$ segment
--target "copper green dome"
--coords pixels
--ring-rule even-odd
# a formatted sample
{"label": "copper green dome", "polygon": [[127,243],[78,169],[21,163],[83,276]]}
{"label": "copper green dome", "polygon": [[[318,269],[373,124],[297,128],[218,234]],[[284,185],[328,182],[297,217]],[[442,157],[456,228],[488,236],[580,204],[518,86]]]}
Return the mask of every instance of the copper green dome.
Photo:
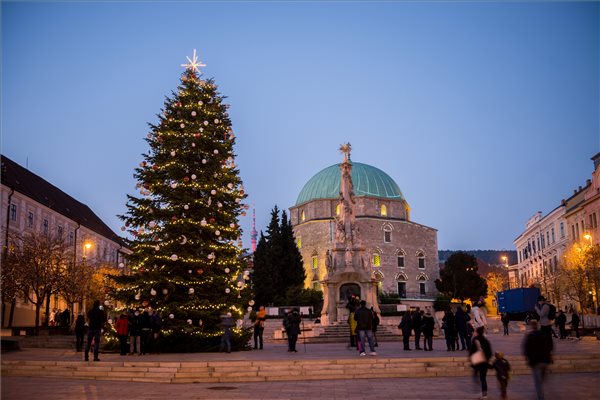
{"label": "copper green dome", "polygon": [[[398,200],[405,200],[399,187],[391,177],[381,170],[375,167],[365,164],[356,162],[352,162],[352,170],[351,174],[352,178],[355,196],[365,196]],[[305,185],[297,198],[296,205],[317,199],[335,199],[339,198],[341,172],[340,171],[340,164],[335,164],[324,169],[313,176]]]}

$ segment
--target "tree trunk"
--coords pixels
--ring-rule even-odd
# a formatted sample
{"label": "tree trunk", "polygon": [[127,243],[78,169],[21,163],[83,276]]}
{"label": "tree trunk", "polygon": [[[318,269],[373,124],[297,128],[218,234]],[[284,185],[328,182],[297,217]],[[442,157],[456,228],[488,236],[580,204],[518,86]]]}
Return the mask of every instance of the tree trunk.
{"label": "tree trunk", "polygon": [[38,336],[39,334],[39,315],[42,303],[38,302],[35,306],[35,336]]}
{"label": "tree trunk", "polygon": [[14,316],[14,312],[16,307],[16,298],[13,298],[11,301],[11,306],[9,315],[8,326],[6,327],[11,328],[12,328]]}
{"label": "tree trunk", "polygon": [[45,297],[45,303],[46,321],[46,326],[50,326],[49,320],[50,310],[50,302],[51,294],[52,293],[48,292]]}

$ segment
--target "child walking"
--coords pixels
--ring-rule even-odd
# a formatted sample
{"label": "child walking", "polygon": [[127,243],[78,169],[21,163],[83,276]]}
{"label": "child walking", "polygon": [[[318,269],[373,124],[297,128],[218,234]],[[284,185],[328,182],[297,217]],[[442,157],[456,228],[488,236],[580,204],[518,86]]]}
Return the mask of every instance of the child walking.
{"label": "child walking", "polygon": [[495,352],[495,360],[493,366],[496,372],[498,381],[500,385],[501,393],[501,398],[506,400],[507,396],[507,388],[508,382],[510,378],[510,372],[511,368],[510,364],[503,356],[502,352]]}

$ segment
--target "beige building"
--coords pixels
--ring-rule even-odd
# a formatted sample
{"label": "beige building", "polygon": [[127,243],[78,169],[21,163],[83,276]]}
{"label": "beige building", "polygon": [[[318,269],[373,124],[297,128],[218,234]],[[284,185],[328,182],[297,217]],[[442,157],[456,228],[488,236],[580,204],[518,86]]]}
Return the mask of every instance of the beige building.
{"label": "beige building", "polygon": [[[307,277],[306,286],[325,290],[326,311],[328,302],[331,308],[330,315],[336,306],[339,310],[335,319],[344,320],[343,310],[350,294],[357,294],[377,308],[376,294],[382,292],[399,295],[402,303],[411,306],[430,306],[438,294],[434,282],[439,276],[437,238],[437,230],[414,222],[410,220],[410,208],[397,184],[388,174],[373,166],[351,161],[348,154],[344,163],[332,165],[320,171],[309,180],[301,190],[295,205],[290,208],[290,217],[297,243],[303,258]],[[342,271],[358,270],[362,276],[347,274],[343,276]],[[371,284],[374,289],[371,294]]]}
{"label": "beige building", "polygon": [[[0,217],[0,229],[4,249],[9,242],[10,236],[33,232],[62,235],[65,239],[67,244],[75,249],[74,262],[79,263],[84,257],[87,263],[96,266],[109,266],[125,268],[126,262],[124,255],[129,253],[122,239],[111,230],[89,207],[76,200],[39,176],[26,169],[4,156],[1,156],[1,174],[0,199],[3,212]],[[12,326],[33,326],[35,317],[34,308],[31,304],[21,298],[17,300]],[[65,309],[65,303],[57,296],[52,296],[49,309]],[[3,315],[2,327],[7,326],[8,312]],[[74,312],[80,312],[77,308]]]}

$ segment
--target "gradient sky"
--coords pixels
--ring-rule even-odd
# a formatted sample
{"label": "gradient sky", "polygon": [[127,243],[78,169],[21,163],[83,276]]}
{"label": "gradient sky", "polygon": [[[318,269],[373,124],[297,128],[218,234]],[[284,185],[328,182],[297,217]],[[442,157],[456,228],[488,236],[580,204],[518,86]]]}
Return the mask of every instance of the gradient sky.
{"label": "gradient sky", "polygon": [[[345,141],[353,145],[352,159],[381,168],[398,183],[412,209],[411,220],[438,229],[439,249],[514,249],[513,242],[535,211],[549,212],[592,176],[593,164],[590,158],[600,150],[599,51],[600,3],[384,2],[233,2],[225,3],[105,2],[20,3],[2,2],[2,153],[91,207],[116,233],[121,233],[117,215],[125,211],[126,193],[135,193],[133,171],[148,148],[144,140],[166,97],[177,87],[187,57],[197,48],[207,77],[212,77],[226,97],[237,138],[237,160],[251,205],[256,204],[257,229],[265,229],[272,206],[291,207],[306,181],[318,171],[343,159],[337,148]],[[245,246],[249,247],[250,216],[242,220]]]}

